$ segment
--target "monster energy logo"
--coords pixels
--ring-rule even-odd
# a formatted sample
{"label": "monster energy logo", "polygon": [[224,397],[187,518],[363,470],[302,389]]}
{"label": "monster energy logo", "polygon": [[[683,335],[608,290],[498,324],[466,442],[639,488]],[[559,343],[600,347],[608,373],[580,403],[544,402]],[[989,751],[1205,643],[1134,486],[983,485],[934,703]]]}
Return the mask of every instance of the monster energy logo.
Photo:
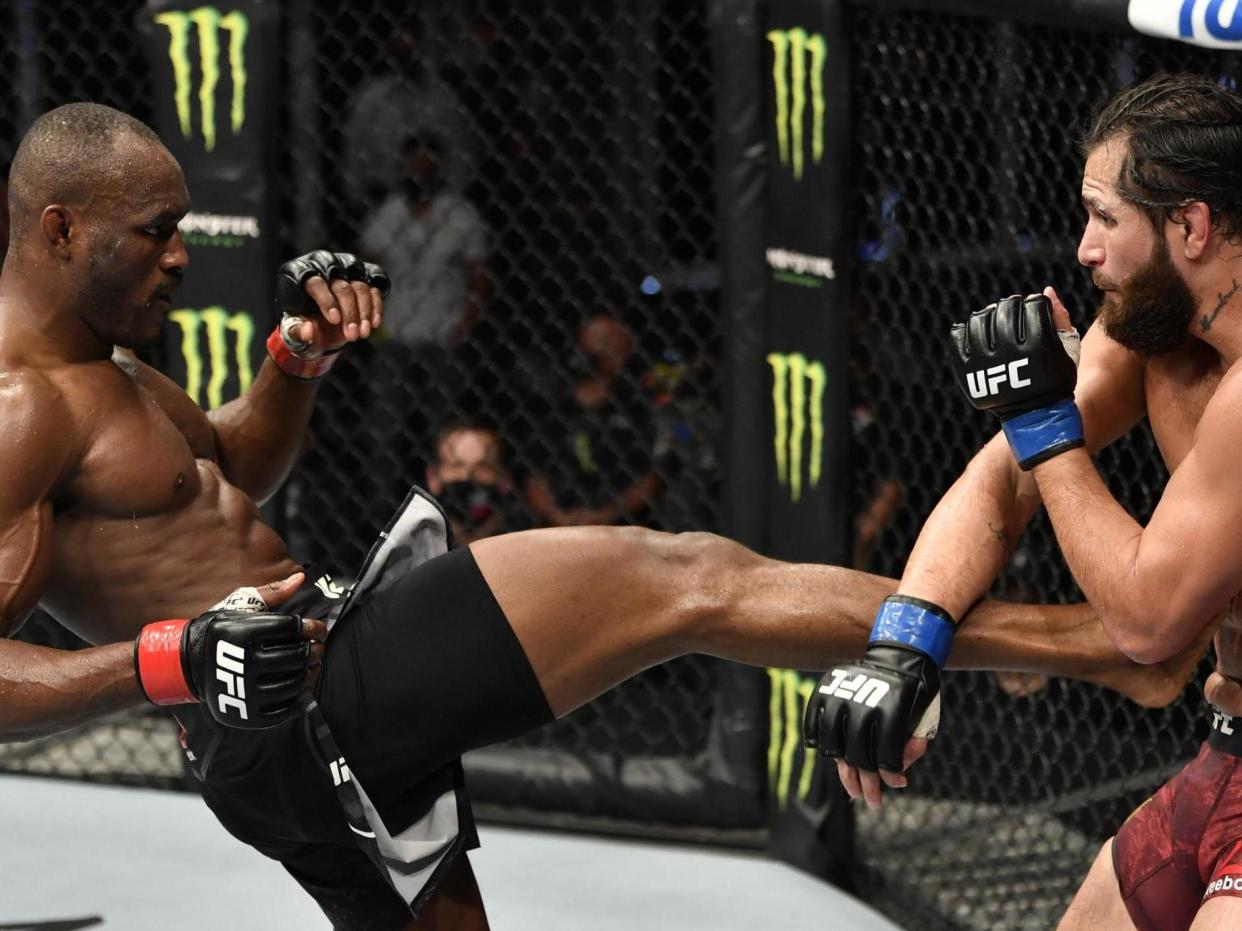
{"label": "monster energy logo", "polygon": [[[233,337],[232,361],[236,372],[239,396],[247,391],[252,381],[251,353],[255,332],[254,320],[245,312],[230,313],[220,305],[201,309],[180,308],[169,313],[168,318],[181,328],[181,349],[186,368],[185,391],[195,402],[209,410],[217,408],[224,402],[223,391],[231,369],[228,349],[229,335]],[[203,397],[205,367],[201,347],[205,340],[210,372]]]}
{"label": "monster energy logo", "polygon": [[770,682],[770,729],[768,755],[769,786],[781,811],[788,806],[790,792],[797,774],[796,796],[799,801],[805,801],[811,789],[817,755],[802,748],[802,724],[807,704],[816,686],[817,679],[804,677],[794,670],[767,668]]}
{"label": "monster energy logo", "polygon": [[804,160],[804,125],[807,102],[807,86],[809,82],[812,119],[810,138],[811,158],[816,165],[822,161],[824,146],[824,125],[825,105],[823,79],[827,53],[824,37],[819,33],[811,34],[801,28],[768,31],[767,37],[773,48],[773,80],[775,100],[775,118],[780,164],[791,166],[794,179],[802,180]]}
{"label": "monster energy logo", "polygon": [[249,29],[249,20],[243,13],[235,11],[222,15],[216,7],[204,6],[189,11],[160,13],[154,17],[155,23],[169,28],[169,55],[174,77],[174,99],[179,125],[184,139],[192,138],[191,99],[193,78],[187,43],[192,26],[196,28],[198,41],[200,81],[198,92],[201,130],[205,149],[212,152],[216,142],[216,92],[220,77],[220,31],[228,33],[228,51],[232,89],[230,120],[233,135],[239,134],[245,120],[245,93],[247,78],[245,59],[245,44]]}
{"label": "monster energy logo", "polygon": [[782,486],[788,486],[792,502],[800,501],[803,489],[803,448],[809,424],[810,434],[806,478],[811,487],[817,487],[821,478],[824,435],[823,403],[826,384],[826,372],[822,363],[809,361],[802,353],[785,354],[771,353],[766,358],[773,371],[774,443],[778,480]]}

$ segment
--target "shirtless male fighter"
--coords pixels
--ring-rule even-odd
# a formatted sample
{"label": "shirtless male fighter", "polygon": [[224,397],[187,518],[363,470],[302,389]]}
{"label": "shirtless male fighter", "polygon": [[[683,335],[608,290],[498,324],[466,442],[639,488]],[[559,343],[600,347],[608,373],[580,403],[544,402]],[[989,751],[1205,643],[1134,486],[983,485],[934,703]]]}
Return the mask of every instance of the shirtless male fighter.
{"label": "shirtless male fighter", "polygon": [[[1069,316],[1054,290],[989,306],[953,329],[955,375],[975,407],[999,415],[1004,432],[984,447],[935,509],[921,534],[897,592],[881,607],[865,659],[838,672],[843,676],[862,674],[893,686],[874,709],[860,709],[821,689],[808,710],[808,738],[835,758],[846,790],[878,805],[882,784],[901,785],[902,746],[935,698],[938,671],[953,639],[954,624],[988,588],[1041,500],[1074,576],[1118,648],[1142,664],[1161,662],[1216,628],[1217,671],[1207,688],[1210,701],[1237,700],[1236,678],[1242,675],[1242,624],[1230,607],[1242,586],[1242,485],[1235,466],[1242,443],[1242,127],[1242,98],[1205,77],[1159,76],[1121,93],[1101,108],[1085,136],[1082,199],[1088,217],[1077,255],[1104,294],[1095,325],[1082,342],[1080,366]],[[1242,928],[1242,727],[1216,712],[1209,738],[1196,759],[1139,809],[1104,847],[1060,925],[1065,929],[1165,931]],[[1146,528],[1125,513],[1101,479],[1088,455],[1120,437],[1147,416],[1171,478]]]}
{"label": "shirtless male fighter", "polygon": [[[268,343],[269,355],[247,395],[205,415],[175,384],[136,359],[130,349],[155,339],[189,259],[177,225],[190,202],[180,167],[147,126],[104,106],[73,103],[40,117],[21,143],[10,174],[12,239],[0,283],[0,633],[10,634],[38,604],[96,647],[67,653],[0,638],[0,741],[38,738],[146,701],[173,705],[206,801],[231,833],[282,863],[339,928],[487,928],[486,917],[464,851],[477,843],[457,758],[471,748],[509,738],[569,712],[637,671],[694,650],[754,664],[822,668],[862,650],[871,616],[895,582],[834,567],[776,563],[718,536],[613,528],[538,530],[481,540],[447,553],[442,512],[416,491],[391,522],[348,593],[298,563],[256,510],[289,473],[311,411],[317,382],[344,344],[366,337],[382,322],[382,269],[322,251],[284,265],[277,279],[285,308],[309,295],[319,312],[287,315]],[[963,622],[954,659],[964,667],[1009,668],[1076,676],[1121,690],[1146,705],[1168,702],[1179,692],[1196,661],[1195,650],[1161,668],[1144,670],[1112,647],[1090,608],[981,604]]]}

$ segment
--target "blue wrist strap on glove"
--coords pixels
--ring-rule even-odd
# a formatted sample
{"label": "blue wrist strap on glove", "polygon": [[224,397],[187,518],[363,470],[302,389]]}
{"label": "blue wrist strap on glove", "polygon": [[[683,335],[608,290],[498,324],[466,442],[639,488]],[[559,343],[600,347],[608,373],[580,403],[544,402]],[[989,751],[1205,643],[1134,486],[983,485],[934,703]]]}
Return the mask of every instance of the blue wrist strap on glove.
{"label": "blue wrist strap on glove", "polygon": [[942,668],[947,660],[957,627],[947,613],[932,603],[900,595],[893,595],[886,599],[881,605],[870,635],[869,644],[881,641],[900,643],[925,654],[935,663],[938,668]]}
{"label": "blue wrist strap on glove", "polygon": [[1020,414],[1006,420],[1002,424],[1004,432],[1021,469],[1025,471],[1065,450],[1084,446],[1082,418],[1076,404],[1071,400],[1064,400],[1054,405]]}

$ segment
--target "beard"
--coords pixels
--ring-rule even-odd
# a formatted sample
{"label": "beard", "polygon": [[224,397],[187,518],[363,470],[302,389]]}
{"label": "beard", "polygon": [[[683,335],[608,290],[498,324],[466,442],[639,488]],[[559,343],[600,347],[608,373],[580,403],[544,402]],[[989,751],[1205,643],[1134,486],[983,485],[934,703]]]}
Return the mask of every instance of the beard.
{"label": "beard", "polygon": [[1189,330],[1197,309],[1197,301],[1185,280],[1172,263],[1167,243],[1158,237],[1147,264],[1116,286],[1116,290],[1105,297],[1098,309],[1098,319],[1107,335],[1125,348],[1147,358],[1168,353],[1180,348],[1189,337]]}

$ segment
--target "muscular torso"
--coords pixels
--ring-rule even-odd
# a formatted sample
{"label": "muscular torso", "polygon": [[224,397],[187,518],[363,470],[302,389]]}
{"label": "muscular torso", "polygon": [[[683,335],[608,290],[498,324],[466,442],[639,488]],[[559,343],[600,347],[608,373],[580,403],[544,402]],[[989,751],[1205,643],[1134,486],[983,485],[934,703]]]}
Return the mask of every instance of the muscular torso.
{"label": "muscular torso", "polygon": [[213,433],[205,414],[170,380],[120,352],[112,360],[66,366],[44,372],[60,391],[71,413],[72,425],[49,425],[49,429],[77,429],[79,448],[68,474],[54,491],[50,573],[39,604],[89,642],[102,643],[131,638],[146,621],[196,615],[238,586],[263,584],[285,577],[296,568],[279,537],[263,523],[255,503],[226,480],[215,460]]}
{"label": "muscular torso", "polygon": [[[1225,374],[1220,357],[1206,345],[1191,339],[1183,351],[1151,360],[1146,366],[1144,382],[1148,417],[1155,438],[1166,465],[1171,473],[1177,469],[1195,442],[1198,425],[1205,408]],[[1216,637],[1216,650],[1221,672],[1236,678],[1242,678],[1242,625],[1235,610],[1230,609]],[[1242,528],[1239,528],[1239,542],[1242,546]]]}

